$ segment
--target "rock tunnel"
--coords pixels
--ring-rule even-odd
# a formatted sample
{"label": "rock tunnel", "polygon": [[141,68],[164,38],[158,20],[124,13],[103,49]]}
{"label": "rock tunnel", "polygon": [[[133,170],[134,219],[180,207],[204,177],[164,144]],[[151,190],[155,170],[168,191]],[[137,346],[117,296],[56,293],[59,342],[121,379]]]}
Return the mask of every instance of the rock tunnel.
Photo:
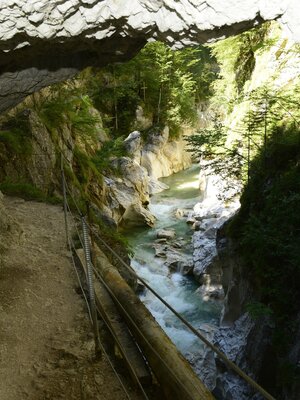
{"label": "rock tunnel", "polygon": [[3,0],[0,4],[0,113],[18,104],[28,95],[54,83],[68,79],[87,66],[103,66],[111,62],[121,62],[134,56],[148,40],[160,40],[175,48],[213,41],[241,32],[268,20],[277,19],[295,41],[300,41],[300,29],[298,21],[297,0],[275,0],[271,2],[267,0],[180,0],[54,0],[50,2],[46,0]]}

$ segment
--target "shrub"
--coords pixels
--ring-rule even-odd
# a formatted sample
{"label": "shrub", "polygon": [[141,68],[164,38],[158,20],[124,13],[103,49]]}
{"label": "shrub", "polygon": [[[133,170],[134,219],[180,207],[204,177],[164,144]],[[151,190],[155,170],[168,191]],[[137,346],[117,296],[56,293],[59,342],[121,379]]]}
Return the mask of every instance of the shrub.
{"label": "shrub", "polygon": [[8,152],[12,154],[30,155],[31,151],[31,133],[29,120],[28,115],[23,113],[20,113],[12,117],[7,118],[1,125],[0,132],[0,143],[2,142],[7,148]]}
{"label": "shrub", "polygon": [[259,283],[262,296],[261,300],[265,305],[269,305],[278,321],[285,321],[300,308],[300,290],[299,286],[300,276],[300,178],[300,130],[294,126],[277,128],[269,140],[266,154],[259,153],[252,162],[250,179],[241,198],[241,210],[229,225],[228,233],[239,242],[239,251],[246,261],[250,273]]}
{"label": "shrub", "polygon": [[25,182],[20,182],[16,183],[8,180],[0,184],[0,191],[7,195],[20,197],[26,200],[34,200],[47,203],[54,204],[61,204],[62,200],[55,196],[50,196],[45,194],[37,187],[29,183]]}

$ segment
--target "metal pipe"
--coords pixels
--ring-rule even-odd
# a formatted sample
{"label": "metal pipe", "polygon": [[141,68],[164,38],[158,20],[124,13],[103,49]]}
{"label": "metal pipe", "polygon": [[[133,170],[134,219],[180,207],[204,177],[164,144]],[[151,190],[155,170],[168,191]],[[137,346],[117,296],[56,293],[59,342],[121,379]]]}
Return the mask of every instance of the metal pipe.
{"label": "metal pipe", "polygon": [[95,301],[95,297],[93,281],[93,269],[91,261],[90,243],[88,227],[84,216],[81,219],[82,223],[83,237],[84,250],[87,272],[87,280],[90,306],[93,324],[93,329],[95,344],[95,352],[97,358],[101,355],[101,350],[99,334],[98,326],[97,313]]}

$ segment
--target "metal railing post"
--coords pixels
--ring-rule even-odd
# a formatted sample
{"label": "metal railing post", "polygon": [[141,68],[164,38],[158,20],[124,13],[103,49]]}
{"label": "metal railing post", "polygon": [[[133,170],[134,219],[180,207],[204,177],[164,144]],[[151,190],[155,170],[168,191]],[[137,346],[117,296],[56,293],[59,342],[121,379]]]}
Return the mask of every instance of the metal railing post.
{"label": "metal railing post", "polygon": [[95,296],[93,280],[93,269],[91,261],[90,242],[88,227],[84,216],[80,219],[82,220],[83,238],[84,250],[87,272],[87,279],[89,296],[89,300],[92,319],[93,325],[93,329],[95,344],[95,352],[96,356],[100,356],[101,354],[99,334],[98,326],[97,313],[95,301]]}
{"label": "metal railing post", "polygon": [[71,250],[70,248],[68,227],[67,210],[67,201],[66,184],[64,171],[63,164],[63,157],[61,153],[61,174],[62,184],[63,202],[64,215],[65,225],[66,235],[67,247]]}

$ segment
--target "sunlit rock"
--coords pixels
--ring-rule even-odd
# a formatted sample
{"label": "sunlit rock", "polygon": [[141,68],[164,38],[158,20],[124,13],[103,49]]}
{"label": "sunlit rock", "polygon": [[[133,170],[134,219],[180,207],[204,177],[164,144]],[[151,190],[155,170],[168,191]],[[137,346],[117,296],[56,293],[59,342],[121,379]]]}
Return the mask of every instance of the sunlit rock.
{"label": "sunlit rock", "polygon": [[137,227],[145,225],[147,225],[151,227],[154,225],[155,221],[155,217],[146,209],[140,204],[131,204],[126,210],[123,215],[121,220],[120,223],[121,226],[125,226],[128,230],[129,227]]}
{"label": "sunlit rock", "polygon": [[175,238],[176,234],[174,229],[164,230],[166,229],[162,229],[157,232],[157,238],[160,238],[171,239]]}
{"label": "sunlit rock", "polygon": [[142,148],[141,159],[141,165],[147,169],[149,176],[155,179],[168,176],[184,169],[191,165],[191,156],[186,150],[186,144],[182,136],[175,139],[169,140],[169,128],[165,127],[162,132],[158,130],[148,133],[146,142]]}

